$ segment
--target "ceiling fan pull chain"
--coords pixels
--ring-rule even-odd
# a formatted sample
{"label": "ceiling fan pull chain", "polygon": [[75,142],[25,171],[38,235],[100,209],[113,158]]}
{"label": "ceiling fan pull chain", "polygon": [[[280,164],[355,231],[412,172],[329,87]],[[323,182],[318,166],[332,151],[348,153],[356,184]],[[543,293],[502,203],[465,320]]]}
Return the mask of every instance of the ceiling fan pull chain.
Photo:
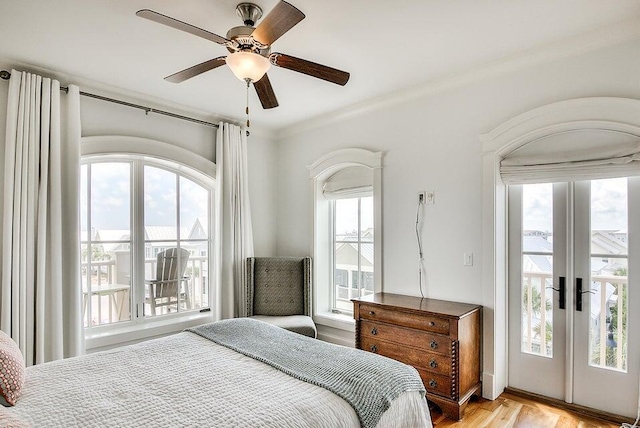
{"label": "ceiling fan pull chain", "polygon": [[247,138],[250,134],[249,129],[250,125],[249,114],[249,89],[251,80],[249,79],[245,79],[246,81],[246,117],[247,117],[246,122],[247,130],[246,132]]}

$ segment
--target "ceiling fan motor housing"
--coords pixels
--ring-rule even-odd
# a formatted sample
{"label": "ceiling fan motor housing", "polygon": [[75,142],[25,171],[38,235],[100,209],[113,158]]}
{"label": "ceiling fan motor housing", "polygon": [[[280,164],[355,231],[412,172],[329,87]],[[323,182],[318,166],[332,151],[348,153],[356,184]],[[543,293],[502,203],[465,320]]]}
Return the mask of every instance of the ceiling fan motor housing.
{"label": "ceiling fan motor housing", "polygon": [[263,13],[261,8],[255,4],[251,3],[241,3],[237,5],[236,10],[237,15],[241,18],[246,26],[253,27],[261,17],[262,17]]}
{"label": "ceiling fan motor housing", "polygon": [[266,57],[270,52],[270,47],[264,47],[256,42],[251,36],[255,28],[253,27],[243,25],[231,28],[226,34],[226,38],[232,41],[234,46],[228,48],[229,52],[244,51],[248,51],[256,53]]}

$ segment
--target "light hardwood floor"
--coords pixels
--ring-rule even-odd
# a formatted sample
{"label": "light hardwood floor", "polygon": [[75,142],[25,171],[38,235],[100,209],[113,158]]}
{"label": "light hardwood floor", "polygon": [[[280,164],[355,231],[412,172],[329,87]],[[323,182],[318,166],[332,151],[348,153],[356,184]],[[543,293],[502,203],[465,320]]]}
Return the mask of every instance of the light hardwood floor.
{"label": "light hardwood floor", "polygon": [[464,428],[482,428],[486,427],[507,428],[593,428],[597,427],[612,428],[619,428],[621,424],[615,424],[585,416],[508,393],[504,393],[494,401],[473,398],[467,406],[463,420],[458,422],[447,419],[436,409],[432,408],[431,415],[434,427],[439,428],[455,427]]}

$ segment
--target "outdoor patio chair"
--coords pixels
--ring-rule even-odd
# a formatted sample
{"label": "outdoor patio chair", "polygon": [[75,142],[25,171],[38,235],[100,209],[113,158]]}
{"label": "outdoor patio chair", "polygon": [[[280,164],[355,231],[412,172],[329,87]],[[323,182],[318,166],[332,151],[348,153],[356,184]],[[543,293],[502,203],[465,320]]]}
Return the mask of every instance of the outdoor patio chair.
{"label": "outdoor patio chair", "polygon": [[185,271],[189,257],[189,253],[186,249],[170,248],[157,254],[156,278],[144,281],[148,286],[145,302],[150,304],[151,311],[151,315],[155,316],[157,307],[167,307],[167,311],[178,310],[178,305],[182,305],[184,309],[191,308],[188,282],[189,278],[184,276]]}

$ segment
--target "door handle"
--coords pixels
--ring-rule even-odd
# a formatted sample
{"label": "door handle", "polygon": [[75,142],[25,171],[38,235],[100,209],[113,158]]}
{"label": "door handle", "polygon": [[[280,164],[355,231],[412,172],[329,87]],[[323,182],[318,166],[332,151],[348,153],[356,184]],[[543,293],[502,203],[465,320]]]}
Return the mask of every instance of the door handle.
{"label": "door handle", "polygon": [[589,290],[583,291],[582,286],[582,278],[576,278],[576,310],[578,311],[582,311],[582,295],[586,293],[596,294],[594,290]]}
{"label": "door handle", "polygon": [[566,307],[566,288],[565,277],[561,276],[560,278],[559,276],[559,285],[558,289],[551,287],[546,287],[558,292],[559,292],[559,308],[564,310]]}

